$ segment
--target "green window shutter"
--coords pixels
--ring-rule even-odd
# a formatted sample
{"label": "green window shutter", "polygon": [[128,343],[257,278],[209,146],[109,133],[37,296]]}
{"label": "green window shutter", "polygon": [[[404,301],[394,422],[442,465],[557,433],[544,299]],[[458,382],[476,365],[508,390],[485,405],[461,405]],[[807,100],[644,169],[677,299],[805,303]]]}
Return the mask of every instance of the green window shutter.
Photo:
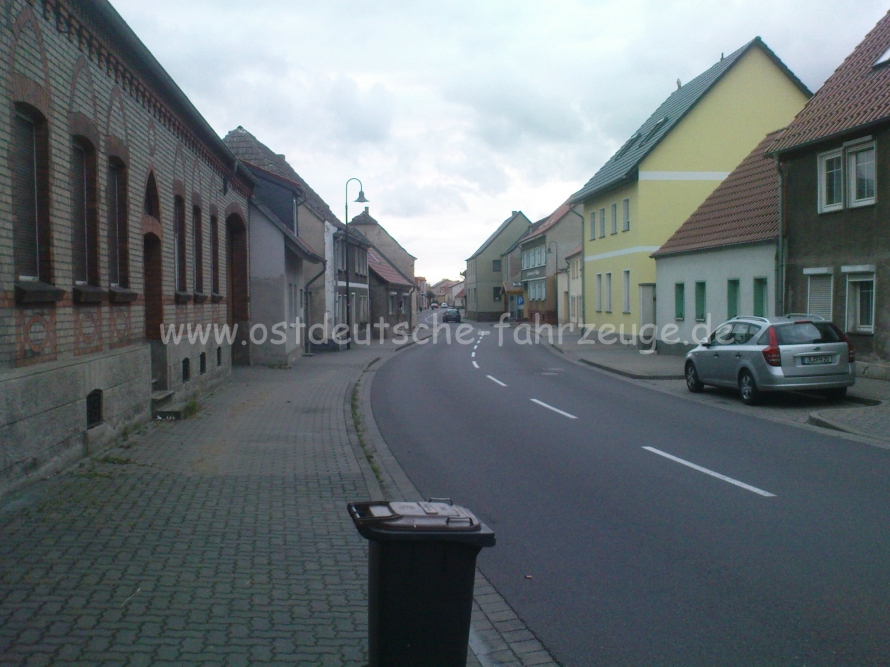
{"label": "green window shutter", "polygon": [[766,317],[767,289],[767,278],[754,278],[754,291],[753,316]]}
{"label": "green window shutter", "polygon": [[695,314],[696,320],[703,321],[706,319],[706,315],[705,311],[706,305],[706,282],[695,282]]}
{"label": "green window shutter", "polygon": [[739,315],[739,295],[740,289],[739,280],[734,279],[727,282],[727,319],[730,319]]}
{"label": "green window shutter", "polygon": [[675,283],[675,319],[683,320],[685,316],[685,283]]}

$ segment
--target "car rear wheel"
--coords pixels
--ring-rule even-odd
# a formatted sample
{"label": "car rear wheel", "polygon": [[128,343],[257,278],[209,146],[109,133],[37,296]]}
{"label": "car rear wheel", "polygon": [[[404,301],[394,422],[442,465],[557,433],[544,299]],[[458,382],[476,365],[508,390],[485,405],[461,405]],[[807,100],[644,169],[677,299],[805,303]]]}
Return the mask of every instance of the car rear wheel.
{"label": "car rear wheel", "polygon": [[743,370],[739,376],[739,388],[742,400],[747,405],[757,405],[760,401],[762,396],[760,391],[757,387],[753,376],[749,371]]}
{"label": "car rear wheel", "polygon": [[836,388],[828,389],[823,391],[823,395],[830,401],[835,402],[839,402],[844,400],[846,396],[847,392],[847,387],[842,387],[840,388]]}
{"label": "car rear wheel", "polygon": [[704,385],[699,378],[696,367],[692,361],[688,361],[685,367],[685,377],[688,390],[693,393],[700,393],[703,389]]}

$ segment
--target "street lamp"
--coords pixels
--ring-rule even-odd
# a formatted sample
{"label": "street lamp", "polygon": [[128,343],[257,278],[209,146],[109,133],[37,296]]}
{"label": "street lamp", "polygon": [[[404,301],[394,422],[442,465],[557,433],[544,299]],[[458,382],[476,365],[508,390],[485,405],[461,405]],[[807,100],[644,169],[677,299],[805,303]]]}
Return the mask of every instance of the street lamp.
{"label": "street lamp", "polygon": [[365,197],[360,179],[354,177],[347,180],[345,186],[345,216],[344,220],[345,232],[345,268],[346,278],[345,282],[346,310],[346,322],[348,330],[347,349],[351,349],[352,328],[351,325],[350,288],[350,276],[349,231],[348,226],[349,222],[348,207],[348,186],[351,181],[357,181],[361,189],[355,202],[360,203],[366,203],[370,201]]}

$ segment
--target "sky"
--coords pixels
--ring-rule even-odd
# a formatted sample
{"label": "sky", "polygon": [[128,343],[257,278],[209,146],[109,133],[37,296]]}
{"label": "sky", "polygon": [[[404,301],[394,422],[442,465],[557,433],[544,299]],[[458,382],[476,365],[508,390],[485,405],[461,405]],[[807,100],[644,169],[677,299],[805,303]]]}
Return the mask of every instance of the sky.
{"label": "sky", "polygon": [[[415,272],[433,283],[444,277],[458,279],[466,260],[512,211],[521,210],[533,221],[545,217],[578,190],[676,87],[677,78],[685,83],[758,35],[814,93],[890,7],[876,0],[724,0],[718,1],[620,0],[523,2],[515,0],[380,0],[374,1],[320,0],[112,0],[113,4],[220,136],[240,125],[286,159],[342,220],[347,179],[360,178],[372,215],[417,259]],[[350,218],[361,212],[356,183],[349,184]]]}

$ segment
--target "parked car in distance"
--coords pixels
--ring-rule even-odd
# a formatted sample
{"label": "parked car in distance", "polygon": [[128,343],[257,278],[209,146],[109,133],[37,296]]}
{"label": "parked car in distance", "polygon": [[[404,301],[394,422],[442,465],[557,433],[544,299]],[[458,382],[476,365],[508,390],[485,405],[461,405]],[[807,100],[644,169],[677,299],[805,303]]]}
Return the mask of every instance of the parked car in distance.
{"label": "parked car in distance", "polygon": [[461,323],[461,316],[459,310],[455,308],[449,308],[445,310],[443,317],[443,322],[452,322]]}
{"label": "parked car in distance", "polygon": [[433,302],[430,307],[432,309],[438,309],[439,305],[437,304],[439,303]]}
{"label": "parked car in distance", "polygon": [[845,397],[847,388],[855,383],[855,352],[846,335],[832,323],[817,316],[792,314],[780,317],[736,317],[718,326],[706,341],[687,353],[684,369],[688,390],[697,393],[706,385],[737,387],[745,404],[753,405],[759,402],[764,392],[806,390],[818,390],[832,400],[841,400]]}

